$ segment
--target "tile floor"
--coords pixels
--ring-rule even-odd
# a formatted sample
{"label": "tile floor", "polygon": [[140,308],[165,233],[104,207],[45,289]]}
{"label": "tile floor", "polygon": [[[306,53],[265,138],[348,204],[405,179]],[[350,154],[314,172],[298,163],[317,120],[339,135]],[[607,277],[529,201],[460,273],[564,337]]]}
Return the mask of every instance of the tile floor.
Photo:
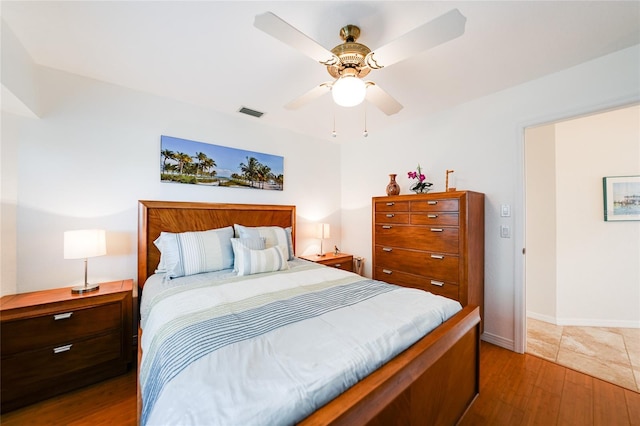
{"label": "tile floor", "polygon": [[527,317],[527,352],[567,367],[590,375],[640,393],[640,329],[600,327],[559,326]]}

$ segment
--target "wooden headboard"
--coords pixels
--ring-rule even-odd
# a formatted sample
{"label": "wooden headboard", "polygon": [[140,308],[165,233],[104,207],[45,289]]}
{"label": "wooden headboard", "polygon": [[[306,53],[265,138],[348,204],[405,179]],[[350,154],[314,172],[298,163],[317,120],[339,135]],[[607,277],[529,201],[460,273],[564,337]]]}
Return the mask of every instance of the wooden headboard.
{"label": "wooden headboard", "polygon": [[160,258],[160,252],[152,242],[163,232],[173,232],[200,231],[231,226],[238,224],[248,226],[271,226],[292,227],[293,241],[295,249],[295,221],[296,215],[295,206],[283,205],[222,204],[218,203],[154,201],[139,201],[138,236],[138,287],[142,288],[147,278],[154,273]]}

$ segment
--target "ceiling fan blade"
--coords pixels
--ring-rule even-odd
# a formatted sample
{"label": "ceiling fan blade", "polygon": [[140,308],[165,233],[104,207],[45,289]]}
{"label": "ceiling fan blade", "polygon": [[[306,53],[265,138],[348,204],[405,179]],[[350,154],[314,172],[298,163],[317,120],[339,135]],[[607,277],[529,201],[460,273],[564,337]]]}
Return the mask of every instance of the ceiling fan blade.
{"label": "ceiling fan blade", "polygon": [[466,17],[461,14],[458,9],[454,9],[414,29],[385,45],[368,54],[364,62],[373,69],[377,69],[391,65],[401,61],[411,56],[461,36],[465,32]]}
{"label": "ceiling fan blade", "polygon": [[266,12],[255,16],[254,22],[254,26],[259,29],[275,38],[296,49],[318,62],[324,65],[333,65],[339,63],[339,58],[316,42],[276,15],[270,12]]}
{"label": "ceiling fan blade", "polygon": [[315,87],[306,93],[290,102],[285,105],[285,109],[297,109],[305,105],[318,98],[326,93],[330,91],[333,82],[325,82]]}
{"label": "ceiling fan blade", "polygon": [[374,104],[379,109],[387,115],[392,115],[400,111],[404,107],[390,95],[373,82],[368,81],[367,83],[366,100]]}

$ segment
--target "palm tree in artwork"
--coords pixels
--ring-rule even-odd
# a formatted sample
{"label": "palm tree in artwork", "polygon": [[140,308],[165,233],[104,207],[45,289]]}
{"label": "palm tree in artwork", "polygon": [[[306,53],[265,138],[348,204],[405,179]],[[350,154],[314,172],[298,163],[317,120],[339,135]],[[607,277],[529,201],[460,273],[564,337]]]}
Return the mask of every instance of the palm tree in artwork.
{"label": "palm tree in artwork", "polygon": [[202,163],[202,167],[203,173],[208,171],[210,170],[212,171],[208,174],[212,177],[216,175],[217,173],[215,169],[213,169],[217,166],[216,161],[210,158],[206,158]]}
{"label": "palm tree in artwork", "polygon": [[208,168],[208,164],[214,161],[208,157],[206,153],[202,152],[196,152],[196,156],[192,158],[197,159],[196,168],[196,173],[197,175],[199,171],[201,175],[205,173]]}
{"label": "palm tree in artwork", "polygon": [[258,174],[258,169],[260,165],[259,161],[254,157],[246,157],[247,161],[247,164],[243,163],[240,163],[240,168],[243,173],[244,178],[249,181],[251,187],[253,187],[253,183],[256,179]]}
{"label": "palm tree in artwork", "polygon": [[274,177],[276,178],[274,179],[276,183],[279,187],[281,190],[283,187],[283,182],[284,178],[283,174],[280,174]]}
{"label": "palm tree in artwork", "polygon": [[183,174],[184,169],[186,164],[188,164],[192,163],[192,157],[185,153],[179,152],[175,154],[175,158],[178,162],[179,172],[179,174]]}
{"label": "palm tree in artwork", "polygon": [[260,186],[263,190],[264,186],[264,183],[269,180],[272,174],[271,173],[271,168],[268,166],[260,163],[257,170],[258,174],[259,181],[261,182]]}
{"label": "palm tree in artwork", "polygon": [[163,158],[163,171],[167,172],[168,166],[167,160],[175,160],[175,153],[169,149],[165,149],[161,151],[161,155]]}

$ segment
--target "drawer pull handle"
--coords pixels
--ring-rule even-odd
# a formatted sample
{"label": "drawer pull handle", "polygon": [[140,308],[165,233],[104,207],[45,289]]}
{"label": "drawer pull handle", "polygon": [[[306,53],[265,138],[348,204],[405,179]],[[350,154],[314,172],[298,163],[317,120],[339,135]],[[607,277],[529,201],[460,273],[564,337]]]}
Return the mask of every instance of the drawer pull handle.
{"label": "drawer pull handle", "polygon": [[442,255],[437,255],[433,254],[432,253],[431,258],[436,259],[444,259],[444,256]]}
{"label": "drawer pull handle", "polygon": [[390,229],[393,227],[390,225],[384,225],[383,224],[382,229]]}
{"label": "drawer pull handle", "polygon": [[69,344],[67,345],[66,345],[54,348],[53,351],[56,354],[68,351],[71,349],[72,345],[73,344]]}
{"label": "drawer pull handle", "polygon": [[392,274],[392,271],[387,269],[383,269],[383,273],[391,275],[389,274]]}
{"label": "drawer pull handle", "polygon": [[392,214],[386,214],[386,217],[388,218],[392,218],[396,215]]}
{"label": "drawer pull handle", "polygon": [[428,214],[427,217],[430,218],[436,218],[439,216],[436,214]]}
{"label": "drawer pull handle", "polygon": [[73,312],[69,312],[65,313],[59,314],[54,315],[54,320],[58,321],[56,320],[68,319],[72,316]]}
{"label": "drawer pull handle", "polygon": [[387,202],[386,205],[389,206],[394,206],[395,202]]}
{"label": "drawer pull handle", "polygon": [[392,248],[387,247],[383,247],[382,250],[386,252],[392,252]]}
{"label": "drawer pull handle", "polygon": [[341,266],[341,264],[340,263],[332,265],[336,268],[340,268]]}
{"label": "drawer pull handle", "polygon": [[436,201],[427,201],[427,204],[430,205],[437,205],[438,202]]}
{"label": "drawer pull handle", "polygon": [[430,281],[432,285],[434,285],[442,287],[444,284],[444,282],[432,280]]}
{"label": "drawer pull handle", "polygon": [[441,228],[431,228],[430,231],[433,232],[443,232],[443,229]]}

